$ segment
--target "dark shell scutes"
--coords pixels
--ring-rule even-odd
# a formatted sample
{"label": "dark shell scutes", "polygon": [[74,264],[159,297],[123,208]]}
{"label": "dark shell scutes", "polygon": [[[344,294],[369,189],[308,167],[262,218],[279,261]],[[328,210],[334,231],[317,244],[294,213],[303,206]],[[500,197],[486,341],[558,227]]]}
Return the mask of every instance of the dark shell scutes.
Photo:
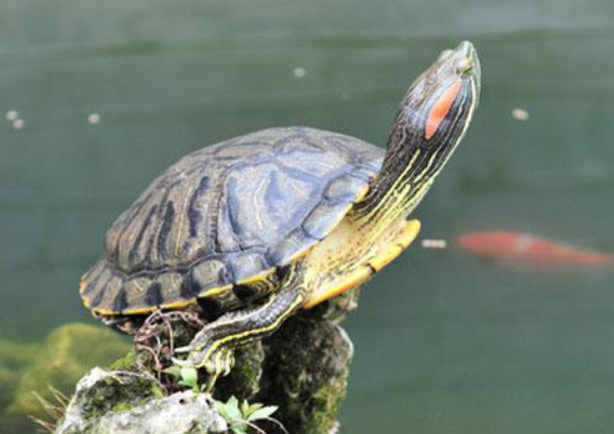
{"label": "dark shell scutes", "polygon": [[107,233],[105,242],[107,254],[83,277],[81,293],[86,305],[100,314],[137,313],[156,307],[171,307],[190,302],[207,289],[234,285],[268,270],[287,265],[292,259],[326,236],[344,216],[378,171],[384,154],[382,149],[352,137],[303,127],[290,127],[265,130],[207,147],[185,156],[154,181],[128,210],[123,212]]}

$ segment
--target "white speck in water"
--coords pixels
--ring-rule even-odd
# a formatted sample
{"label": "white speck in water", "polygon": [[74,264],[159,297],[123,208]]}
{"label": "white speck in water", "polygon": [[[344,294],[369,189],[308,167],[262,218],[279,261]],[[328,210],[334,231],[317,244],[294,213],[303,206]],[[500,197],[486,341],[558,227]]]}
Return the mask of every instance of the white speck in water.
{"label": "white speck in water", "polygon": [[294,76],[299,79],[305,77],[307,73],[307,70],[303,67],[296,67],[294,70]]}
{"label": "white speck in water", "polygon": [[100,114],[96,113],[93,113],[89,115],[87,119],[89,124],[90,124],[94,125],[99,123],[101,119],[101,118]]}
{"label": "white speck in water", "polygon": [[522,121],[526,121],[528,120],[530,116],[528,111],[520,108],[514,108],[512,111],[512,117],[517,120]]}
{"label": "white speck in water", "polygon": [[15,119],[13,122],[13,128],[17,130],[20,130],[24,128],[25,126],[25,121],[22,119]]}
{"label": "white speck in water", "polygon": [[15,110],[9,110],[6,114],[6,118],[7,120],[12,122],[17,120],[19,116],[19,113]]}
{"label": "white speck in water", "polygon": [[447,243],[445,240],[441,239],[426,239],[422,240],[421,244],[423,248],[432,249],[443,249],[447,248]]}

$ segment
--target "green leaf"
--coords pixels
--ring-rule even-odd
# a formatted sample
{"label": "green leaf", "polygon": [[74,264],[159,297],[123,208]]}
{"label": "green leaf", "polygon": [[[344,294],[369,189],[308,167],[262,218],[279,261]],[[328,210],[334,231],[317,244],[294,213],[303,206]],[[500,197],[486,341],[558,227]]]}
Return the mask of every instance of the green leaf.
{"label": "green leaf", "polygon": [[232,396],[223,406],[226,413],[229,421],[239,421],[243,419],[242,413],[239,408],[239,403],[236,397]]}
{"label": "green leaf", "polygon": [[247,419],[253,413],[263,407],[263,404],[259,403],[249,404],[246,400],[242,402],[241,409],[241,410],[243,417]]}
{"label": "green leaf", "polygon": [[215,401],[215,403],[217,407],[217,409],[221,416],[228,422],[232,421],[231,420],[231,418],[229,414],[227,413],[226,408],[224,403],[217,401]]}
{"label": "green leaf", "polygon": [[248,426],[244,424],[238,425],[240,424],[234,424],[236,425],[231,425],[231,429],[233,433],[238,434],[248,434],[247,427]]}
{"label": "green leaf", "polygon": [[249,422],[268,418],[279,409],[277,406],[268,406],[256,410],[247,417],[247,419]]}
{"label": "green leaf", "polygon": [[181,378],[181,369],[179,366],[175,365],[165,369],[163,372],[176,378]]}
{"label": "green leaf", "polygon": [[234,407],[238,409],[239,405],[238,399],[234,396],[231,396],[226,403],[226,405],[229,405]]}
{"label": "green leaf", "polygon": [[178,383],[179,385],[192,388],[194,389],[198,389],[198,373],[195,368],[187,367],[181,367],[180,372],[181,379]]}

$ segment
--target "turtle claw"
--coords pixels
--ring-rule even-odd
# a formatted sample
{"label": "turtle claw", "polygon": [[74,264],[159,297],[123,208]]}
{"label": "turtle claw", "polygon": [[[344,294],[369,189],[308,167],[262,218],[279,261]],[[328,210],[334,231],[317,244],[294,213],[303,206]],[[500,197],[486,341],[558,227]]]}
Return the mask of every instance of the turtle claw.
{"label": "turtle claw", "polygon": [[189,344],[188,346],[178,347],[180,348],[175,348],[175,353],[188,353],[192,351],[192,348]]}
{"label": "turtle claw", "polygon": [[[193,368],[195,369],[204,368],[208,375],[206,390],[211,393],[218,378],[229,375],[235,362],[233,350],[228,348],[219,349],[211,354],[205,360],[202,351],[193,351],[188,347],[184,347],[186,350],[180,352],[189,352],[187,359],[179,359],[174,357],[171,359],[174,365],[184,368]],[[175,351],[178,352],[179,348]]]}
{"label": "turtle claw", "polygon": [[171,358],[173,364],[178,366],[181,367],[190,367],[194,366],[187,360],[179,359],[172,357],[174,358]]}

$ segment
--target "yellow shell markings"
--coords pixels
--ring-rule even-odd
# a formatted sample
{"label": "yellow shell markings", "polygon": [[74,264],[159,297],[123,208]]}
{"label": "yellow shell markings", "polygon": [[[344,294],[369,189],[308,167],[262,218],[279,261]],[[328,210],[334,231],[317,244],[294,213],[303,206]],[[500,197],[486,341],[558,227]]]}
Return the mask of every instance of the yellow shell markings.
{"label": "yellow shell markings", "polygon": [[119,313],[107,308],[95,308],[91,310],[95,315],[106,316],[111,316],[118,315]]}
{"label": "yellow shell markings", "polygon": [[[330,231],[325,237],[323,241],[327,239],[335,230],[347,217],[350,212],[353,208],[355,203],[360,202],[368,193],[370,189],[370,185],[366,184],[359,192],[355,199],[353,203],[348,204],[344,211],[337,222],[332,225]],[[306,256],[312,253],[315,246],[305,249],[299,251],[290,258],[289,263],[293,263]],[[374,178],[372,176],[371,180]]]}
{"label": "yellow shell markings", "polygon": [[183,216],[179,218],[177,233],[175,243],[175,256],[180,258],[180,252],[182,247],[182,243],[183,237],[182,235],[185,228],[185,216],[187,207],[189,202],[191,198],[195,187],[191,185],[188,190],[188,192],[183,199],[182,208],[181,206],[182,211],[179,215]]}
{"label": "yellow shell markings", "polygon": [[[365,220],[352,218],[353,204],[349,204],[345,214],[321,242],[298,252],[290,258],[289,263],[301,261],[306,270],[305,283],[308,290],[304,308],[311,308],[324,301],[362,284],[375,272],[380,270],[404,251],[417,235],[421,225],[417,220],[407,221],[403,220],[398,224],[390,224],[391,216],[383,219],[385,224],[373,224],[366,227],[360,224]],[[107,316],[122,314],[129,315],[145,315],[159,309],[165,310],[188,309],[196,303],[196,298],[166,303],[158,307],[150,306],[134,308],[119,312],[106,308],[94,308],[93,312],[98,315]],[[208,297],[215,298],[233,289],[237,285],[252,286],[264,281],[278,269],[274,267],[236,283],[207,289],[198,294],[198,298]],[[358,194],[355,202],[362,200],[369,193],[369,185],[365,185]],[[82,297],[85,305],[89,308],[90,302],[86,297]],[[86,283],[82,280],[80,289],[82,293]]]}
{"label": "yellow shell markings", "polygon": [[[313,246],[321,243],[357,202],[362,201],[369,190],[368,178],[376,177],[383,155],[381,149],[353,137],[304,127],[290,127],[266,130],[209,146],[184,157],[160,175],[114,223],[105,236],[106,255],[84,276],[80,291],[85,306],[98,316],[144,314],[160,309],[168,310],[190,308],[202,297],[216,299],[222,309],[235,309],[247,303],[237,286],[249,287],[258,298],[277,290],[280,283],[276,276],[280,267],[303,261]],[[235,269],[230,253],[243,252],[232,237],[249,245],[255,240],[262,241],[262,252],[270,252],[270,268],[262,271],[257,264],[259,252],[243,256]],[[316,200],[319,193],[323,198],[304,216],[297,217],[291,210],[279,209],[279,200],[291,208]],[[290,187],[284,182],[294,171],[302,171],[310,181],[298,177]],[[213,253],[221,254],[220,259],[215,258],[198,270],[197,264]],[[218,251],[209,250],[208,240],[214,237],[221,241]],[[215,212],[223,204],[227,210],[231,203],[235,212],[232,216]],[[233,271],[215,279],[223,261]],[[169,274],[183,276],[182,287]],[[238,280],[231,280],[227,275],[236,275]],[[216,180],[229,182],[219,186]],[[281,182],[282,188],[274,186],[275,182]],[[302,234],[297,224],[304,225]],[[306,159],[317,154],[318,158]],[[192,214],[199,218],[187,218]],[[238,225],[237,233],[232,225]]]}
{"label": "yellow shell markings", "polygon": [[[358,193],[353,203],[348,205],[339,222],[333,225],[328,235],[320,242],[315,245],[305,249],[300,250],[291,257],[289,258],[288,263],[293,263],[297,262],[302,258],[312,255],[316,247],[326,241],[336,229],[347,217],[348,213],[350,213],[355,203],[359,202],[366,197],[370,189],[370,184],[365,184]],[[199,293],[198,298],[210,297],[214,297],[231,290],[236,285],[241,285],[250,286],[263,281],[269,276],[277,271],[277,267],[273,267],[258,274],[233,284],[227,285],[220,287],[209,288]]]}
{"label": "yellow shell markings", "polygon": [[[356,199],[355,197],[354,203],[357,203],[363,200],[366,196],[370,190],[370,184],[366,184],[358,193]],[[376,176],[372,176],[374,177],[371,177],[370,182],[374,180]]]}
{"label": "yellow shell markings", "polygon": [[351,218],[346,218],[341,223],[323,242],[315,246],[305,260],[303,265],[306,271],[305,284],[308,289],[306,302],[303,308],[311,308],[324,301],[363,283],[375,272],[380,270],[398,256],[410,245],[417,235],[420,229],[420,224],[418,220],[407,221],[403,220],[383,230],[377,227],[365,228],[360,228],[359,222]]}
{"label": "yellow shell markings", "polygon": [[85,275],[83,275],[80,280],[79,291],[82,301],[85,307],[88,309],[90,308],[90,303],[89,299],[84,296],[83,294],[85,290],[87,287],[87,283],[85,279]]}
{"label": "yellow shell markings", "polygon": [[402,221],[398,230],[387,240],[386,244],[381,246],[378,254],[368,262],[378,272],[391,262],[403,252],[411,244],[418,234],[421,226],[419,220]]}
{"label": "yellow shell markings", "polygon": [[[299,257],[304,257],[303,267],[305,267],[305,285],[309,291],[303,307],[309,309],[331,298],[360,285],[395,259],[413,242],[420,229],[419,220],[402,221],[384,228],[377,225],[369,228],[359,227],[359,221],[346,216],[323,241],[310,248],[300,252]],[[194,304],[196,300],[192,299],[164,304],[158,308],[152,307],[144,307],[127,310],[121,314],[148,314],[157,309],[185,309]],[[272,268],[263,272],[237,283],[236,285],[252,285],[263,281],[277,270]],[[232,290],[235,285],[230,284],[220,287],[211,288],[202,292],[199,297],[215,297]],[[93,309],[96,314],[105,316],[119,314],[112,309]],[[294,261],[301,258],[293,258]]]}
{"label": "yellow shell markings", "polygon": [[[186,309],[195,304],[195,299],[189,299],[187,300],[183,300],[166,303],[157,307],[156,306],[146,307],[130,308],[120,312],[107,308],[95,308],[91,309],[95,315],[104,316],[129,315],[143,315],[150,314],[157,310],[177,310]],[[90,307],[90,303],[88,299],[82,296],[82,301],[85,307],[89,309]]]}

